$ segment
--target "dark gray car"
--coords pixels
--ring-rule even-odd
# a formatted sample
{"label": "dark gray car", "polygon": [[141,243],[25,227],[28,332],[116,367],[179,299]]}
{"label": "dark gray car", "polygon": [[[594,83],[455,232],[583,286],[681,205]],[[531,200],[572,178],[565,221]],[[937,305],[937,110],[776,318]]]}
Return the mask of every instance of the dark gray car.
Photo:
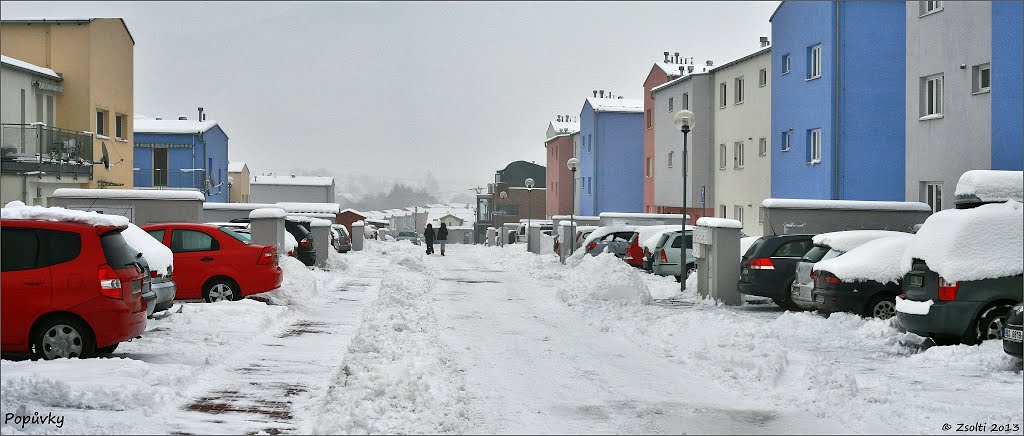
{"label": "dark gray car", "polygon": [[813,246],[813,235],[782,235],[764,236],[755,241],[741,257],[739,291],[744,294],[771,298],[780,307],[793,310],[798,309],[790,298],[796,267],[802,258]]}

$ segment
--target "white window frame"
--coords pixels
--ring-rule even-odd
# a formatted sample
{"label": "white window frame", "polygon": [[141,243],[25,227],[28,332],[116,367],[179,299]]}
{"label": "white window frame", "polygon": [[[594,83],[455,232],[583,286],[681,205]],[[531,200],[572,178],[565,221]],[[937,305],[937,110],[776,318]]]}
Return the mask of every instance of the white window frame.
{"label": "white window frame", "polygon": [[791,142],[792,130],[782,131],[783,137],[782,136],[781,152],[787,152],[791,150]]}
{"label": "white window frame", "polygon": [[683,93],[682,96],[682,100],[681,109],[689,109],[689,94],[687,93]]}
{"label": "white window frame", "polygon": [[743,206],[741,205],[734,205],[734,219],[740,221],[742,225],[743,223]]}
{"label": "white window frame", "polygon": [[768,152],[768,147],[767,138],[765,137],[760,137],[759,140],[759,156],[766,156]]}
{"label": "white window frame", "polygon": [[674,99],[673,97],[669,97],[668,102],[668,110],[670,113],[674,111]]}
{"label": "white window frame", "polygon": [[942,194],[943,182],[922,182],[923,186],[922,201],[929,205],[934,213],[942,210]]}
{"label": "white window frame", "polygon": [[647,160],[647,175],[646,173],[647,178],[651,178],[653,177],[654,169],[654,157],[648,157]]}
{"label": "white window frame", "polygon": [[[972,67],[972,94],[979,94],[991,92],[991,63],[983,63]],[[983,86],[982,81],[983,72],[987,72],[988,86]]]}
{"label": "white window frame", "polygon": [[815,129],[811,129],[809,135],[809,143],[808,145],[810,149],[809,158],[809,164],[820,164],[821,162],[822,149],[821,138],[821,131],[820,127]]}
{"label": "white window frame", "polygon": [[720,103],[720,108],[724,108],[727,107],[727,86],[726,82],[721,82],[719,85],[720,99],[719,97]]}
{"label": "white window frame", "polygon": [[745,80],[743,76],[734,79],[734,88],[735,86],[734,95],[734,104],[737,105],[744,103],[744,82]]}
{"label": "white window frame", "polygon": [[674,155],[674,151],[669,151],[668,155],[667,156],[667,167],[672,169],[673,165]]}
{"label": "white window frame", "polygon": [[782,56],[782,62],[783,66],[781,74],[783,75],[791,73],[791,54],[787,53]]}
{"label": "white window frame", "polygon": [[758,81],[759,87],[765,87],[767,84],[768,75],[767,70],[766,68],[763,68],[759,70],[759,83]]}
{"label": "white window frame", "polygon": [[727,156],[728,152],[726,144],[722,143],[723,144],[719,144],[719,170],[725,170],[726,168]]}
{"label": "white window frame", "polygon": [[923,17],[929,15],[939,12],[943,11],[943,2],[940,0],[923,0],[919,2],[919,7],[920,11],[919,13],[919,17]]}
{"label": "white window frame", "polygon": [[821,44],[817,44],[809,48],[808,59],[809,64],[808,69],[807,80],[813,80],[821,77]]}
{"label": "white window frame", "polygon": [[921,102],[921,120],[926,120],[939,118],[943,118],[944,74],[933,75],[922,77],[920,82],[921,86],[920,90]]}
{"label": "white window frame", "polygon": [[742,141],[734,142],[734,169],[742,169],[745,163],[744,144]]}

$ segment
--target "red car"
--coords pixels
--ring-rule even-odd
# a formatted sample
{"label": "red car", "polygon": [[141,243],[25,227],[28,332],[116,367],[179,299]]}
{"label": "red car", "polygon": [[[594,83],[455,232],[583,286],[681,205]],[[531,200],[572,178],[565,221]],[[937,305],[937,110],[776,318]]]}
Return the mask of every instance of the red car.
{"label": "red car", "polygon": [[174,259],[174,280],[177,286],[176,299],[202,299],[208,302],[227,300],[238,300],[246,296],[266,292],[279,288],[283,280],[282,271],[278,264],[278,255],[275,246],[254,244],[244,235],[237,234],[229,228],[207,224],[174,223],[143,226],[144,230],[171,249]]}
{"label": "red car", "polygon": [[130,247],[120,233],[127,227],[99,226],[79,223],[22,219],[3,219],[0,231],[2,292],[0,296],[0,349],[5,352],[26,353],[47,359],[76,357],[83,358],[98,353],[112,353],[120,342],[141,336],[145,328],[147,311],[142,289],[147,285],[138,253]]}

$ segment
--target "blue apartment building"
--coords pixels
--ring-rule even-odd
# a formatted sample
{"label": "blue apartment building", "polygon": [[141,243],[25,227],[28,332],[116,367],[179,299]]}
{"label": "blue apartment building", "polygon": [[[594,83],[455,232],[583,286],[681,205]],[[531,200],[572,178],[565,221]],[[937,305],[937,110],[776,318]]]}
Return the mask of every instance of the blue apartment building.
{"label": "blue apartment building", "polygon": [[1024,33],[1024,3],[1017,1],[992,1],[992,88],[998,91],[993,93],[991,106],[992,118],[991,136],[992,140],[992,170],[1013,170],[1020,171],[1024,165],[1024,104],[1024,49],[1022,49],[1022,33]]}
{"label": "blue apartment building", "polygon": [[772,30],[772,132],[773,136],[771,196],[780,198],[875,200],[904,201],[905,124],[905,6],[903,2],[846,1],[828,2],[783,1],[770,19]]}
{"label": "blue apartment building", "polygon": [[597,216],[602,212],[639,212],[643,211],[644,109],[643,101],[618,98],[586,98],[580,115],[579,156],[580,162],[578,194],[581,215]]}
{"label": "blue apartment building", "polygon": [[207,202],[228,202],[228,137],[216,121],[179,120],[134,120],[134,187],[139,188],[162,188],[173,189],[194,188],[204,193]]}

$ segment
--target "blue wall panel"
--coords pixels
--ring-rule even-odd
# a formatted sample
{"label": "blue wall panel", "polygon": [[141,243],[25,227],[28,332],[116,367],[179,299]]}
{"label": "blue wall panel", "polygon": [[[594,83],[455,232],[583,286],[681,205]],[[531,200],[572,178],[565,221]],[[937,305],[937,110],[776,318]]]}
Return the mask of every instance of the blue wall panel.
{"label": "blue wall panel", "polygon": [[992,6],[992,132],[992,169],[1001,170],[1021,170],[1024,165],[1024,102],[1024,53],[1024,3],[1017,1],[993,1]]}

